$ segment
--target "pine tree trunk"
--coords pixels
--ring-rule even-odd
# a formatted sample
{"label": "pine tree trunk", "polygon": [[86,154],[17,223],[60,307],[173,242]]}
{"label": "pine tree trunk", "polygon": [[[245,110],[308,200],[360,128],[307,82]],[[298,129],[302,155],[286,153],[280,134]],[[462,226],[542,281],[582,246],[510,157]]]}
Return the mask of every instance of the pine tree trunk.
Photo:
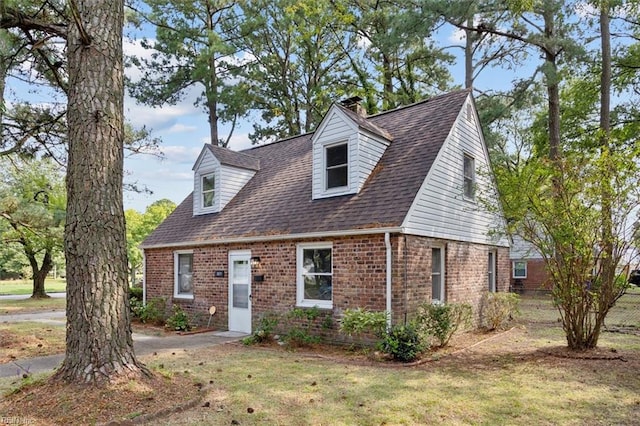
{"label": "pine tree trunk", "polygon": [[45,293],[45,281],[46,277],[52,268],[53,264],[50,250],[47,250],[42,260],[42,264],[38,269],[37,261],[35,256],[28,258],[32,267],[33,279],[33,290],[31,298],[37,299],[50,297]]}
{"label": "pine tree trunk", "polygon": [[69,382],[99,384],[121,375],[136,376],[147,370],[135,359],[129,318],[126,244],[122,194],[123,162],[123,73],[122,47],[123,0],[85,0],[69,3],[73,18],[69,26],[68,41],[69,90],[68,101],[69,150],[67,180],[67,211],[65,231],[65,245],[67,272],[67,319],[66,356],[55,378]]}

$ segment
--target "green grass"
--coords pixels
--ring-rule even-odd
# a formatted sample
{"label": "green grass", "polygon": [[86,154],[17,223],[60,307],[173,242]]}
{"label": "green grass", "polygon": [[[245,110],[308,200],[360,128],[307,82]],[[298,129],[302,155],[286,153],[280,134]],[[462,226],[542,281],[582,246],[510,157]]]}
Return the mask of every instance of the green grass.
{"label": "green grass", "polygon": [[[0,280],[0,295],[30,295],[33,291],[33,282],[30,280]],[[66,292],[66,281],[63,279],[52,279],[48,278],[45,282],[45,290],[47,293],[54,292]]]}
{"label": "green grass", "polygon": [[66,299],[62,298],[34,299],[27,298],[26,299],[14,300],[0,300],[0,323],[2,320],[2,314],[11,314],[40,311],[63,310],[66,308]]}

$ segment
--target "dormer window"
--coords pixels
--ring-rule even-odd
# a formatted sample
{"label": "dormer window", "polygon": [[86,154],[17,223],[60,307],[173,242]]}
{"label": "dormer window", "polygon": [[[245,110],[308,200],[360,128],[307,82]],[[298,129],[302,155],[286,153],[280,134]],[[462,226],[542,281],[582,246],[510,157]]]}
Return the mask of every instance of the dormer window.
{"label": "dormer window", "polygon": [[325,147],[326,181],[326,190],[348,186],[348,142],[338,144]]}
{"label": "dormer window", "polygon": [[211,173],[206,175],[202,176],[202,204],[203,208],[211,207],[214,205],[215,185],[215,173]]}

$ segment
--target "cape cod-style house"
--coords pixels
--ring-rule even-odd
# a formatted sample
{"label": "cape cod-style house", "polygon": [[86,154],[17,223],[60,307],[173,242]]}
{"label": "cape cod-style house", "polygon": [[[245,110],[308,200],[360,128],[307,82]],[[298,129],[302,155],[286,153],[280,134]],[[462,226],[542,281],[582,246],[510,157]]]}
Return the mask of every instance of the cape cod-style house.
{"label": "cape cod-style house", "polygon": [[204,146],[194,165],[193,191],[143,243],[145,272],[144,298],[165,297],[188,312],[207,314],[210,305],[218,308],[213,320],[217,328],[250,333],[263,313],[318,306],[324,314],[338,320],[345,309],[358,307],[389,312],[392,323],[404,322],[424,302],[468,302],[478,313],[483,292],[508,290],[511,270],[508,239],[491,232],[504,224],[499,208],[487,208],[487,204],[497,205],[487,152],[471,92],[463,90],[367,117],[356,102],[332,105],[315,132],[238,152],[208,144]]}

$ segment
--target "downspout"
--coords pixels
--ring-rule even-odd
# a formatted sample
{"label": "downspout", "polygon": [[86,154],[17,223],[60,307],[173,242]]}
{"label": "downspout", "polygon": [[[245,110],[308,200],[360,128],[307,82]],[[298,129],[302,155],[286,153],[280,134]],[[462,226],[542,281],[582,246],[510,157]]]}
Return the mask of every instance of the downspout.
{"label": "downspout", "polygon": [[388,231],[385,234],[386,258],[386,300],[387,322],[387,329],[390,330],[391,328],[392,318],[392,248],[390,240],[390,235]]}
{"label": "downspout", "polygon": [[143,301],[143,306],[146,306],[146,253],[143,249],[143,263],[142,267],[143,271],[143,298],[142,303]]}

